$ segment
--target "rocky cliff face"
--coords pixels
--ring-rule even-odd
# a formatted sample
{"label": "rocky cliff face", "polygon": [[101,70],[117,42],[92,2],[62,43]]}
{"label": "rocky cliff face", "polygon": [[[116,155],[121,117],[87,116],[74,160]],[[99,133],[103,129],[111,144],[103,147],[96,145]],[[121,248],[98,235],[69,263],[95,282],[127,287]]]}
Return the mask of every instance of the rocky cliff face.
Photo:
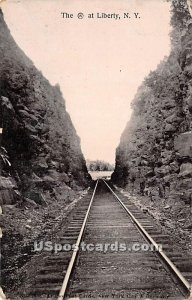
{"label": "rocky cliff face", "polygon": [[173,1],[172,6],[172,24],[173,28],[171,36],[172,42],[172,48],[170,56],[160,63],[156,71],[150,73],[139,88],[134,100],[132,104],[133,112],[131,119],[127,125],[121,137],[120,144],[116,152],[116,164],[115,171],[112,176],[112,180],[116,183],[141,192],[143,194],[148,193],[153,200],[159,197],[189,203],[192,195],[192,23],[186,2],[187,1]]}
{"label": "rocky cliff face", "polygon": [[[80,141],[73,126],[69,115],[66,111],[65,104],[59,86],[52,86],[36,68],[17,45],[13,39],[4,21],[2,11],[0,11],[0,125],[3,129],[0,158],[1,162],[1,191],[6,189],[5,182],[7,182],[7,189],[11,188],[11,182],[15,191],[19,190],[23,196],[39,203],[44,201],[43,194],[53,199],[59,197],[59,186],[65,185],[72,189],[81,186],[86,186],[90,179],[87,170],[85,161],[80,148]],[[1,203],[7,202],[9,197],[4,197],[2,191],[1,196]]]}

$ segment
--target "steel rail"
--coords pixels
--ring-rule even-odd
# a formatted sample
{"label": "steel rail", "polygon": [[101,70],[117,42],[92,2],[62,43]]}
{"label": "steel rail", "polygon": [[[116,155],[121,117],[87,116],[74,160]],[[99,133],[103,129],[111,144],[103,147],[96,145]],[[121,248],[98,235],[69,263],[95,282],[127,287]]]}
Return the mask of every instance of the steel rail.
{"label": "steel rail", "polygon": [[98,179],[97,181],[91,198],[90,203],[85,216],[80,232],[76,242],[75,245],[72,256],[69,263],[63,282],[62,286],[59,293],[58,300],[63,300],[65,296],[66,291],[69,281],[72,270],[76,259],[82,237],[85,229],[86,223],[88,218],[92,203],[94,198],[98,183]]}
{"label": "steel rail", "polygon": [[119,202],[121,205],[129,215],[133,221],[142,233],[150,243],[154,246],[157,251],[159,255],[163,260],[169,268],[174,274],[175,276],[179,281],[185,289],[187,293],[191,300],[192,294],[192,287],[190,283],[188,282],[177,268],[171,261],[167,256],[164,251],[159,249],[159,246],[148,233],[130,211],[124,204],[121,200],[115,193],[111,188],[106,182],[104,179],[103,181]]}

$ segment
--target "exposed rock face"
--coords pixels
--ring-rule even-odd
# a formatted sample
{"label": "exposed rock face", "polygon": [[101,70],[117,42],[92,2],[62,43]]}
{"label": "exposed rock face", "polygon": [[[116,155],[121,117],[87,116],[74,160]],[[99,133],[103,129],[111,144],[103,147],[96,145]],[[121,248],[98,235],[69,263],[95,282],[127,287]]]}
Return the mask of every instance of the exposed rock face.
{"label": "exposed rock face", "polygon": [[188,132],[186,132],[181,134],[175,138],[174,143],[174,147],[175,149],[179,154],[182,158],[186,158],[185,157],[189,159],[192,158],[192,131]]}
{"label": "exposed rock face", "polygon": [[26,56],[14,41],[4,21],[2,11],[0,11],[0,127],[3,127],[3,132],[1,144],[7,151],[11,165],[10,170],[4,170],[2,176],[12,175],[16,180],[16,184],[24,196],[36,201],[41,201],[43,193],[48,190],[54,199],[54,188],[61,184],[65,184],[72,188],[79,186],[86,186],[90,180],[85,161],[80,148],[80,140],[74,128],[69,115],[66,111],[65,104],[59,86],[52,86],[35,67],[33,63]]}
{"label": "exposed rock face", "polygon": [[122,134],[120,144],[116,152],[116,167],[111,179],[116,183],[141,192],[141,193],[148,192],[152,198],[163,197],[172,199],[189,201],[192,193],[192,22],[185,1],[173,1],[173,8],[172,23],[173,29],[172,36],[172,50],[170,56],[163,61],[158,67],[156,71],[150,73],[139,88],[132,105],[133,109],[133,113],[130,121]]}

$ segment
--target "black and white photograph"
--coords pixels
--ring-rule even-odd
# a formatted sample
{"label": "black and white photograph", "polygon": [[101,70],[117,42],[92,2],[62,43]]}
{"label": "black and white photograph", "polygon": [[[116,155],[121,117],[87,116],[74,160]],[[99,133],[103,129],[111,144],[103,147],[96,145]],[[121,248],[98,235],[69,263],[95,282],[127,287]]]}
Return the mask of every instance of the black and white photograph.
{"label": "black and white photograph", "polygon": [[0,0],[0,235],[1,249],[0,300],[113,300],[132,299],[155,300],[165,299],[180,300],[192,300],[192,0]]}

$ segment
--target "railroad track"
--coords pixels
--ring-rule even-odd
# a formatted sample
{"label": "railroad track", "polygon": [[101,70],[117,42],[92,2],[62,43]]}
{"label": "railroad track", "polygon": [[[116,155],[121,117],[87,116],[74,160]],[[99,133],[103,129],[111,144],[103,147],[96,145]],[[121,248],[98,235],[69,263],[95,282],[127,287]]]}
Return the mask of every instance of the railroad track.
{"label": "railroad track", "polygon": [[112,187],[105,180],[100,180],[96,182],[92,196],[89,195],[82,200],[69,222],[68,226],[65,231],[58,232],[58,240],[62,245],[75,245],[73,249],[69,247],[66,251],[61,251],[56,254],[50,254],[45,257],[43,266],[37,273],[33,287],[29,291],[29,295],[35,299],[41,296],[46,298],[59,300],[77,297],[82,298],[103,298],[114,299],[127,298],[131,299],[140,298],[157,299],[161,298],[168,299],[186,299],[191,296],[192,268],[192,261],[190,257],[186,257],[175,249],[170,241],[170,236],[163,233],[161,228],[155,222],[153,218],[143,212],[128,199],[118,192],[114,192]]}

